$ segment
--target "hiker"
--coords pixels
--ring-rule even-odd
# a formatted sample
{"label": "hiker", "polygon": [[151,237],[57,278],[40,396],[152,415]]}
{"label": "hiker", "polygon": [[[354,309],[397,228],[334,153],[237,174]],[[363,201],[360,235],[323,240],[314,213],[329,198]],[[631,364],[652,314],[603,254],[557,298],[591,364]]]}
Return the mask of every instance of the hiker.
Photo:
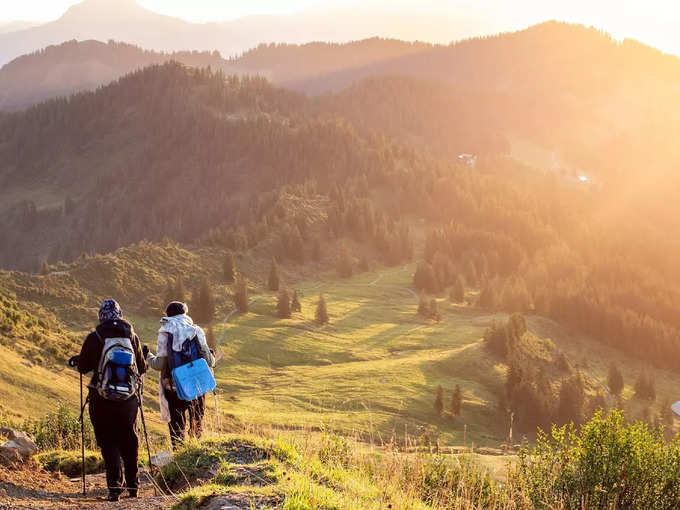
{"label": "hiker", "polygon": [[[140,342],[131,324],[125,321],[119,304],[113,299],[103,301],[99,310],[99,325],[88,335],[76,360],[78,369],[81,374],[93,373],[88,389],[89,413],[96,439],[105,464],[109,501],[117,501],[126,487],[130,497],[137,497],[139,484],[138,479],[138,439],[136,431],[136,422],[139,404],[138,383],[147,366],[140,347]],[[123,485],[123,470],[125,481]]]}
{"label": "hiker", "polygon": [[205,395],[201,396],[191,401],[182,400],[177,394],[171,373],[172,368],[173,353],[181,352],[186,345],[187,341],[195,340],[198,348],[198,355],[205,360],[211,369],[215,366],[215,356],[208,347],[204,331],[196,325],[188,314],[188,308],[185,303],[174,301],[166,306],[166,316],[161,319],[161,324],[158,335],[156,355],[150,353],[147,346],[143,346],[143,352],[149,366],[156,370],[160,371],[159,395],[160,399],[161,418],[169,424],[169,431],[173,449],[177,449],[184,439],[188,416],[189,428],[189,435],[196,438],[200,438],[202,431],[202,423],[205,407]]}

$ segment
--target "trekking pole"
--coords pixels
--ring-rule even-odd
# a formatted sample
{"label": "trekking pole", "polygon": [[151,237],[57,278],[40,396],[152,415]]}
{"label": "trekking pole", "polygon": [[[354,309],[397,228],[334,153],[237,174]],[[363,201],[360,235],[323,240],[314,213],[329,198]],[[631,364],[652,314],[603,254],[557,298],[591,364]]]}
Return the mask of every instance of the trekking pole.
{"label": "trekking pole", "polygon": [[86,496],[85,454],[84,435],[84,414],[83,391],[83,375],[81,372],[80,377],[80,405],[81,409],[80,416],[81,440],[81,447],[82,487],[83,496]]}
{"label": "trekking pole", "polygon": [[214,402],[216,415],[217,427],[219,432],[222,433],[221,424],[221,419],[219,409],[217,391],[216,389],[213,393],[214,397]]}
{"label": "trekking pole", "polygon": [[[141,421],[147,449],[149,468],[149,473],[151,478],[153,478],[153,467],[152,463],[148,435],[144,417],[143,404],[143,399],[144,377],[142,376],[140,384],[140,389],[138,397]],[[154,495],[157,496],[158,495],[156,485],[155,483],[152,483],[154,487]]]}
{"label": "trekking pole", "polygon": [[[82,488],[83,496],[86,496],[85,452],[84,439],[84,409],[90,397],[84,401],[83,396],[83,374],[80,372],[80,417],[81,439],[81,466]],[[79,362],[79,356],[73,356],[68,361],[68,366],[74,368],[78,368]]]}

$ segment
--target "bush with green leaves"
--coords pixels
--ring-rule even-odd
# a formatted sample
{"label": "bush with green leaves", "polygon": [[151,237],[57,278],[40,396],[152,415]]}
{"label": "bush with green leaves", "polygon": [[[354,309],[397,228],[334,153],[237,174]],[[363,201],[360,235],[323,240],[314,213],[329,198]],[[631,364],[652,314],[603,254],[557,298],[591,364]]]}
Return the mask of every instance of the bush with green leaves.
{"label": "bush with green leaves", "polygon": [[664,441],[662,430],[652,430],[643,422],[627,423],[621,411],[614,411],[607,415],[599,412],[578,430],[573,424],[553,428],[551,434],[540,433],[535,447],[521,451],[517,468],[509,475],[512,483],[528,496],[533,506],[538,509],[562,508],[566,510],[583,508],[594,509],[627,508],[632,509],[677,509],[680,498],[680,440],[669,442]]}
{"label": "bush with green leaves", "polygon": [[[25,422],[21,428],[27,431],[34,439],[39,450],[80,450],[81,429],[78,409],[65,402],[61,402],[56,409],[38,420]],[[90,449],[97,449],[93,428],[87,416],[86,409],[85,426],[85,448]]]}

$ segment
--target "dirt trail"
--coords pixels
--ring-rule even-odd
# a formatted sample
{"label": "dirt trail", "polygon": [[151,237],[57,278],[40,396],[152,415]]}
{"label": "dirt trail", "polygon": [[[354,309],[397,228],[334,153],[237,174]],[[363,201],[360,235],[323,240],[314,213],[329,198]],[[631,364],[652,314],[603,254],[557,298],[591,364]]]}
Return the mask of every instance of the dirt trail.
{"label": "dirt trail", "polygon": [[105,476],[101,474],[87,476],[87,496],[82,496],[80,479],[70,480],[62,475],[46,472],[34,466],[18,470],[8,470],[0,467],[0,510],[19,509],[78,509],[82,508],[93,509],[126,509],[153,510],[170,508],[175,501],[168,497],[154,496],[152,484],[141,475],[141,485],[139,497],[135,499],[122,497],[119,503],[106,502],[105,498],[107,494]]}

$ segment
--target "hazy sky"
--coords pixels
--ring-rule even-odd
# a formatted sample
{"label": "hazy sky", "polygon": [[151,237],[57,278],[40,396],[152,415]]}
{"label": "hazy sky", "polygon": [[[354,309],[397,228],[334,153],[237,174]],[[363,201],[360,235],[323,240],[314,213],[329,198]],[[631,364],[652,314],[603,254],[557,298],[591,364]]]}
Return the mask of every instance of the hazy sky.
{"label": "hazy sky", "polygon": [[[238,2],[233,0],[137,0],[140,4],[151,10],[193,21],[218,21],[232,19],[251,14],[289,14],[310,9],[322,9],[356,4],[362,9],[379,6],[392,10],[462,12],[466,19],[474,19],[482,33],[498,30],[499,25],[504,30],[514,30],[549,19],[578,22],[605,29],[618,38],[631,37],[666,51],[680,54],[680,1],[676,0],[422,0],[319,0],[251,0]],[[46,21],[58,18],[75,0],[0,0],[0,20],[27,20]],[[422,40],[429,40],[426,26],[422,27]]]}

